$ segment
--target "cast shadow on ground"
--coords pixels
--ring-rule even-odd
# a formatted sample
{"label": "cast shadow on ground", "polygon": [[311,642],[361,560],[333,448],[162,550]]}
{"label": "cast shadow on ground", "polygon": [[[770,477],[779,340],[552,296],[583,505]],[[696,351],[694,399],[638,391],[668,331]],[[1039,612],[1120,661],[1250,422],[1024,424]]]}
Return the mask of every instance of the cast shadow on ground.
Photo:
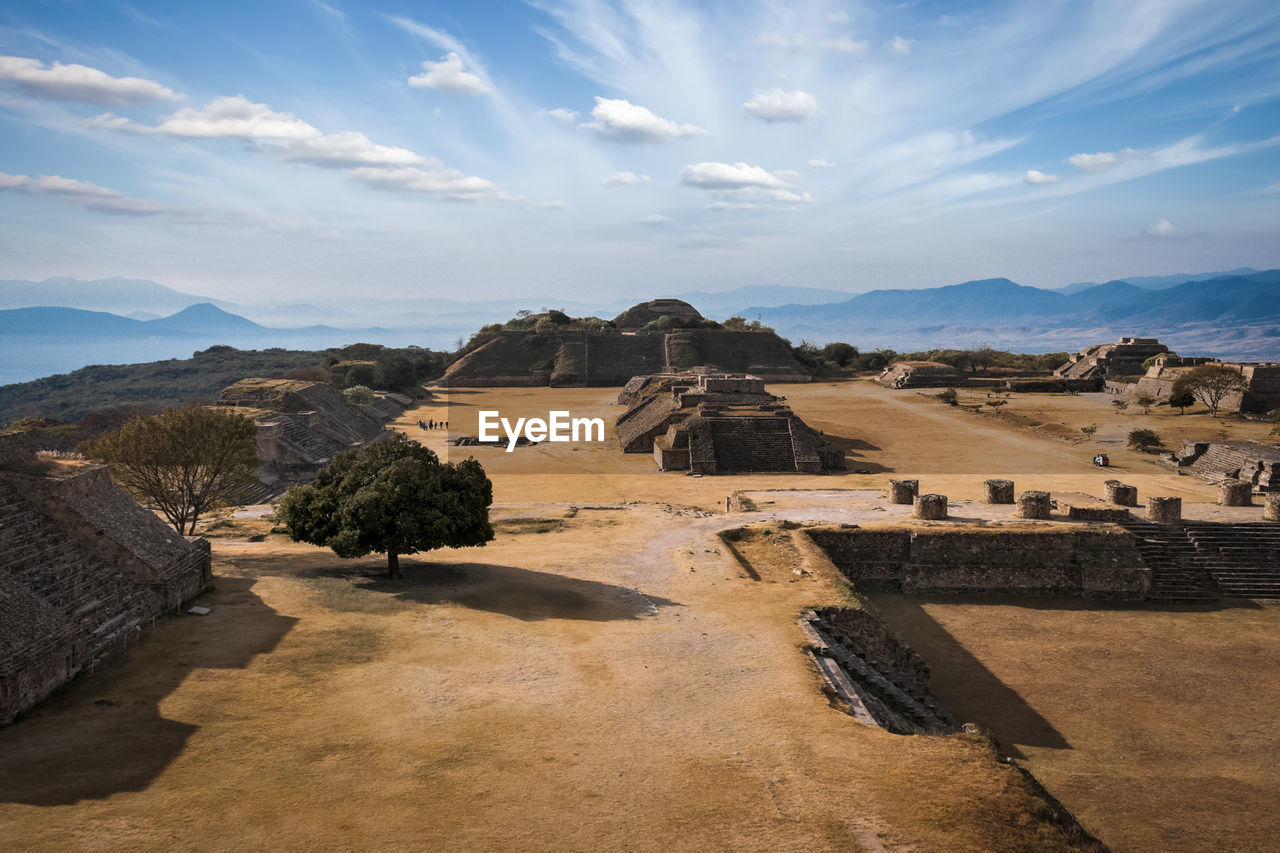
{"label": "cast shadow on ground", "polygon": [[878,451],[882,448],[860,439],[829,434],[824,434],[824,440],[838,447],[844,452],[846,459],[846,473],[892,473],[894,469],[880,464],[866,460],[860,451]]}
{"label": "cast shadow on ground", "polygon": [[[216,577],[216,589],[199,597],[196,602],[214,609],[208,617],[185,616],[163,622],[121,656],[99,665],[94,673],[80,675],[24,717],[0,731],[0,802],[39,806],[69,805],[85,799],[103,799],[119,793],[143,791],[177,758],[198,726],[164,718],[158,707],[194,670],[246,668],[258,655],[270,653],[298,620],[278,614],[251,591],[254,579]],[[236,620],[236,630],[219,629],[218,620]]]}
{"label": "cast shadow on ground", "polygon": [[[1006,754],[1016,758],[1026,758],[1015,745],[1053,749],[1071,749],[1071,745],[1057,729],[1033,708],[1014,690],[1006,685],[924,610],[923,605],[931,599],[887,594],[876,594],[869,597],[886,623],[929,664],[931,671],[930,683],[935,696],[959,721],[976,723],[994,736]],[[952,604],[957,600],[953,597],[944,600]]]}
{"label": "cast shadow on ground", "polygon": [[362,586],[371,592],[389,594],[399,600],[419,604],[456,604],[473,609],[497,613],[525,621],[560,619],[607,621],[638,619],[656,613],[656,608],[682,606],[677,602],[644,594],[631,588],[512,566],[481,563],[438,564],[432,563],[417,564],[402,558],[403,579],[392,580],[382,576],[372,577]]}

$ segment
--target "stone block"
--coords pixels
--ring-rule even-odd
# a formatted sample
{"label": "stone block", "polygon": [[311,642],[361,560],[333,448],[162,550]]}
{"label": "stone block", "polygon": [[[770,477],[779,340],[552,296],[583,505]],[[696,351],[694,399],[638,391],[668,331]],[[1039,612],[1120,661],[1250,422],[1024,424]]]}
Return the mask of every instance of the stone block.
{"label": "stone block", "polygon": [[1119,506],[1132,507],[1137,506],[1137,487],[1121,483],[1117,480],[1109,480],[1104,485],[1106,500]]}
{"label": "stone block", "polygon": [[1027,490],[1017,497],[1018,508],[1016,513],[1018,517],[1026,519],[1050,519],[1052,505],[1050,493],[1045,491]]}
{"label": "stone block", "polygon": [[1004,479],[987,479],[985,483],[985,499],[987,504],[1013,504],[1015,499],[1015,485],[1013,481]]}
{"label": "stone block", "polygon": [[906,505],[912,505],[918,493],[919,485],[918,480],[890,480],[889,496],[891,504]]}
{"label": "stone block", "polygon": [[948,498],[944,495],[932,494],[917,495],[914,499],[914,515],[918,518],[928,520],[945,520],[948,516]]}
{"label": "stone block", "polygon": [[1263,512],[1263,519],[1273,521],[1280,521],[1280,493],[1271,493],[1266,496]]}
{"label": "stone block", "polygon": [[1160,524],[1177,524],[1181,522],[1182,514],[1182,499],[1177,497],[1148,497],[1146,503],[1148,521]]}
{"label": "stone block", "polygon": [[1252,506],[1252,483],[1247,481],[1231,479],[1222,481],[1219,485],[1219,494],[1218,503],[1222,506]]}

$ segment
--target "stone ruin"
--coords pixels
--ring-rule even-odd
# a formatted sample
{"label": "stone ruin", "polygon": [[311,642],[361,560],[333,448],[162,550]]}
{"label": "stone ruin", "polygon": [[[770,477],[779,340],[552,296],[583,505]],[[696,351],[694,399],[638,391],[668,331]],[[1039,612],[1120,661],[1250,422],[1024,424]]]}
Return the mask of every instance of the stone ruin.
{"label": "stone ruin", "polygon": [[1215,358],[1171,356],[1157,359],[1136,383],[1117,390],[1145,393],[1164,398],[1171,396],[1173,387],[1179,378],[1194,368],[1205,365],[1221,365],[1237,371],[1244,378],[1245,390],[1227,394],[1222,401],[1222,407],[1246,413],[1263,413],[1280,407],[1280,362],[1222,362]]}
{"label": "stone ruin", "polygon": [[327,383],[297,380],[251,378],[242,380],[224,389],[219,396],[217,406],[236,407],[258,424],[257,445],[260,466],[256,474],[262,486],[249,499],[263,501],[284,491],[290,484],[311,479],[339,452],[360,447],[381,440],[388,434],[383,426],[411,406],[413,400],[400,394],[376,393],[372,403],[360,406],[349,404],[339,390]]}
{"label": "stone ruin", "polygon": [[55,476],[40,469],[34,448],[20,433],[0,433],[0,725],[6,724],[77,674],[134,639],[158,618],[206,589],[211,581],[210,552],[207,540],[184,538],[113,483],[105,466],[94,466]]}
{"label": "stone ruin", "polygon": [[662,299],[638,304],[617,316],[612,327],[589,329],[567,326],[544,330],[503,330],[490,333],[450,366],[438,383],[450,387],[587,387],[620,386],[637,375],[681,372],[699,365],[710,365],[721,372],[746,372],[777,382],[811,382],[811,376],[795,358],[788,343],[770,330],[744,331],[708,328],[644,329],[645,324],[666,315],[683,320],[703,319],[696,309],[680,300]]}
{"label": "stone ruin", "polygon": [[1126,376],[1141,375],[1144,371],[1141,365],[1149,358],[1168,352],[1167,348],[1155,338],[1124,337],[1115,343],[1095,345],[1071,356],[1070,361],[1053,371],[1055,378],[1062,380],[1095,380],[1099,389],[1106,380]]}
{"label": "stone ruin", "polygon": [[631,407],[616,421],[617,435],[625,453],[652,453],[661,470],[682,470],[697,474],[782,473],[826,473],[844,468],[844,453],[797,417],[783,401],[765,390],[764,380],[755,376],[704,371],[635,377],[621,391],[618,402]]}
{"label": "stone ruin", "polygon": [[967,379],[952,366],[937,362],[919,361],[903,361],[888,365],[875,381],[886,387],[897,389],[937,387],[956,387],[966,385]]}
{"label": "stone ruin", "polygon": [[1180,449],[1171,458],[1178,468],[1210,482],[1233,481],[1240,480],[1248,483],[1259,492],[1280,492],[1280,446],[1253,441],[1208,441],[1184,440]]}

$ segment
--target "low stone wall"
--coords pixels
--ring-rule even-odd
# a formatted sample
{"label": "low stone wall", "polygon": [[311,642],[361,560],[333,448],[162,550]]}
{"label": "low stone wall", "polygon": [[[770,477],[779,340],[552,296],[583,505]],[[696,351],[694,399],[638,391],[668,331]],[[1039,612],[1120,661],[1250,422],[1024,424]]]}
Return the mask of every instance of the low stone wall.
{"label": "low stone wall", "polygon": [[1137,550],[1133,536],[1126,531],[1109,529],[1063,531],[919,528],[853,528],[817,527],[805,532],[858,590],[915,593],[956,593],[1063,594],[1092,598],[1143,599],[1149,584],[1149,573]]}

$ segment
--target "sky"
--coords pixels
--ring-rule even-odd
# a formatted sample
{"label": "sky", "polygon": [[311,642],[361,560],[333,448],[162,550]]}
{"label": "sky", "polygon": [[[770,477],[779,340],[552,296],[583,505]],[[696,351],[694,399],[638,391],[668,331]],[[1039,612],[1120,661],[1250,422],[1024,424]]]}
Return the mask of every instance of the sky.
{"label": "sky", "polygon": [[1280,266],[1280,5],[1271,0],[1158,0],[902,3],[632,0],[505,0],[383,3],[311,0],[199,3],[11,1],[0,6],[0,279],[143,277],[186,291],[235,301],[360,298],[476,299],[550,295],[583,302],[770,284],[848,290],[927,287],[998,276],[1041,287],[1142,275]]}

